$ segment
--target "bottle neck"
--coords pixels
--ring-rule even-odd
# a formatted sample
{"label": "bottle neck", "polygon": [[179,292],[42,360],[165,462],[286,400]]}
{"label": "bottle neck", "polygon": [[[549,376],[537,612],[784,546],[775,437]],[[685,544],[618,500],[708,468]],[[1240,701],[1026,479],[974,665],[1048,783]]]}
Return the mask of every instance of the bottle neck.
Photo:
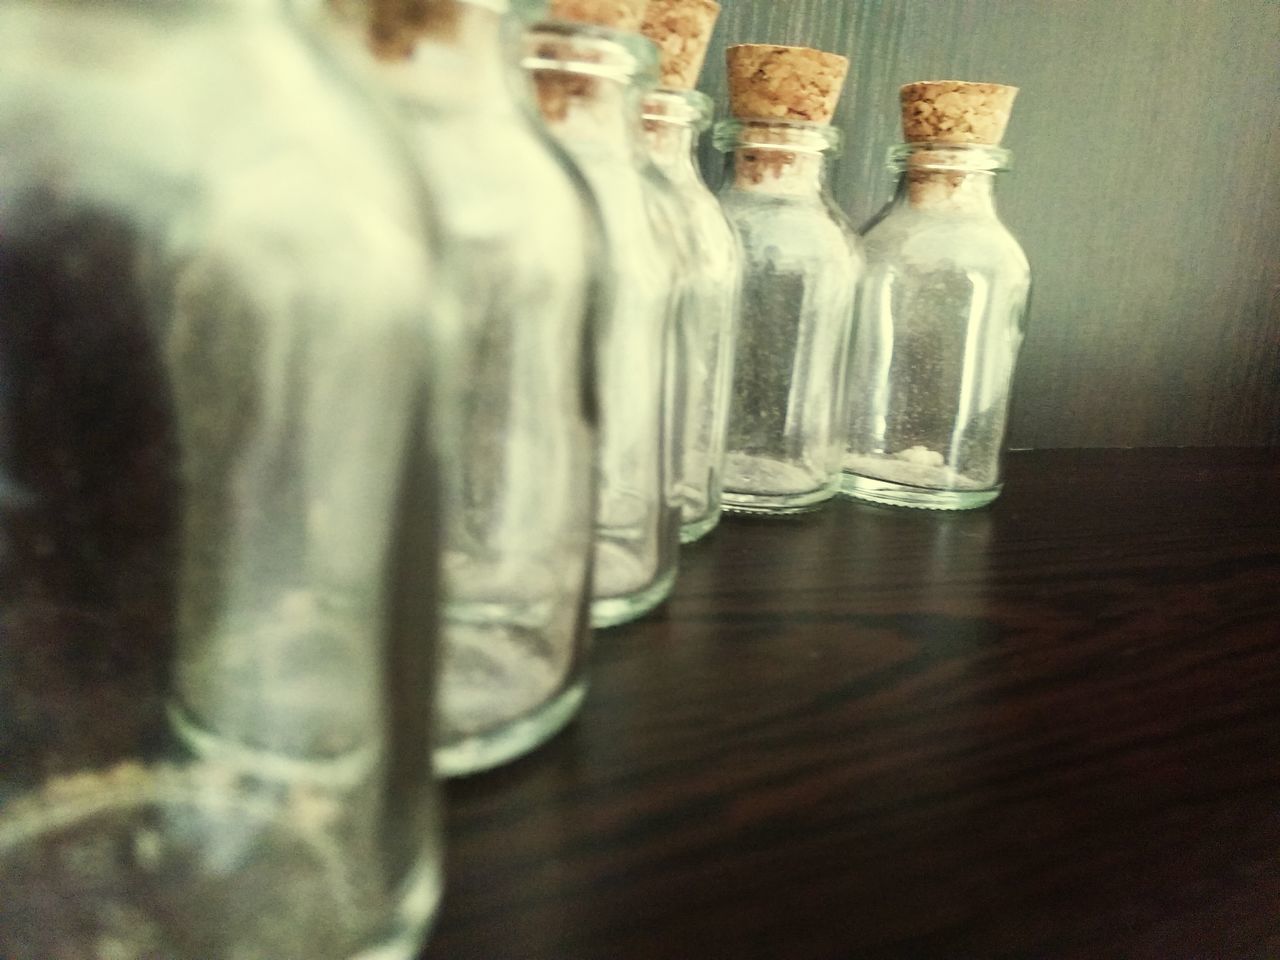
{"label": "bottle neck", "polygon": [[644,98],[643,111],[645,143],[654,162],[674,184],[703,184],[702,177],[695,158],[700,133],[707,128],[713,108],[710,98],[698,92],[661,89],[651,92]]}
{"label": "bottle neck", "polygon": [[899,173],[894,204],[915,210],[943,215],[985,218],[996,218],[994,186],[997,173],[1008,168],[1009,154],[1000,148],[973,144],[905,144],[894,148],[890,154],[891,166]]}
{"label": "bottle neck", "polygon": [[538,106],[546,124],[562,141],[630,152],[641,150],[641,102],[645,94],[652,89],[656,73],[656,51],[651,43],[638,36],[591,26],[554,22],[541,24],[525,31],[523,65],[533,80]]}
{"label": "bottle neck", "polygon": [[357,35],[371,54],[381,80],[399,95],[438,106],[455,105],[469,109],[515,108],[516,101],[509,62],[514,26],[505,0],[420,0],[414,4],[398,0],[327,0],[333,18]]}
{"label": "bottle neck", "polygon": [[840,137],[837,129],[818,124],[787,122],[741,121],[724,121],[716,126],[716,145],[728,155],[730,168],[726,172],[724,190],[799,198],[803,197],[818,198],[827,194],[827,161],[839,153]]}

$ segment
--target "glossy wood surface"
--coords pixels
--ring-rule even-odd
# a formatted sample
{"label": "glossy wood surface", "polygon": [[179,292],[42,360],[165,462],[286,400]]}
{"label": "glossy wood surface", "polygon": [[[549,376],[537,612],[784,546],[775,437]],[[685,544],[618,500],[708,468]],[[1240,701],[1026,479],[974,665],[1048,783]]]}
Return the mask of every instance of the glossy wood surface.
{"label": "glossy wood surface", "polygon": [[1125,958],[1129,960],[1258,960],[1280,956],[1280,451],[1043,451],[1012,456],[1006,493],[989,511],[947,515],[885,509],[840,501],[824,512],[794,522],[728,520],[708,541],[687,550],[676,594],[663,611],[643,623],[598,635],[592,691],[577,723],[539,753],[502,771],[452,785],[448,892],[428,960],[847,960],[851,958]]}
{"label": "glossy wood surface", "polygon": [[[725,110],[724,45],[746,42],[810,45],[847,55],[851,62],[849,79],[834,122],[846,133],[846,148],[832,181],[837,199],[857,224],[865,221],[890,194],[885,152],[900,136],[896,89],[911,80],[948,78],[1003,82],[1021,88],[1005,142],[1014,154],[1014,168],[998,182],[1001,215],[1026,248],[1035,276],[1031,321],[1021,363],[1010,441],[1027,448],[1280,444],[1280,77],[1280,3],[1275,0],[844,0],[722,0],[723,12],[700,86]],[[713,176],[721,162],[708,142],[703,155]]]}

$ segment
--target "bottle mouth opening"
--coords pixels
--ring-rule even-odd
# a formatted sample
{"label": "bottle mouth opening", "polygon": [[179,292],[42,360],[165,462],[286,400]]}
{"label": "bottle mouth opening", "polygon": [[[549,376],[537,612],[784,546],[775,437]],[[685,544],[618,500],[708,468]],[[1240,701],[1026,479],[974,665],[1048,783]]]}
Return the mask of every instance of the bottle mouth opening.
{"label": "bottle mouth opening", "polygon": [[657,50],[653,43],[642,36],[597,26],[558,21],[545,21],[528,28],[523,35],[521,66],[530,72],[550,72],[570,74],[620,82],[638,82],[644,85],[653,85],[657,75]]}
{"label": "bottle mouth opening", "polygon": [[676,90],[661,87],[646,94],[643,103],[643,120],[650,122],[664,123],[674,126],[690,126],[700,133],[709,128],[714,110],[713,102],[710,97],[696,90]]}
{"label": "bottle mouth opening", "polygon": [[984,173],[992,174],[1009,170],[1012,165],[1012,153],[1006,149],[991,145],[955,142],[929,142],[925,143],[900,143],[889,149],[887,156],[887,166],[893,171]]}
{"label": "bottle mouth opening", "polygon": [[818,155],[839,156],[842,148],[842,136],[839,128],[823,124],[801,121],[753,119],[749,120],[727,119],[715,124],[714,145],[722,152],[730,152],[743,148]]}

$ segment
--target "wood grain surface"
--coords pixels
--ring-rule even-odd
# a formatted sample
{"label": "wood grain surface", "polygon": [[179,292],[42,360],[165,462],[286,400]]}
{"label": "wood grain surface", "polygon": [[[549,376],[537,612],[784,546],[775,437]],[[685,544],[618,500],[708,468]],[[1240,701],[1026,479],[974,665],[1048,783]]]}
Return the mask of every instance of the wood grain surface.
{"label": "wood grain surface", "polygon": [[[999,182],[1001,213],[1028,251],[1035,277],[1031,325],[1022,360],[1011,440],[1018,447],[1238,445],[1280,444],[1280,76],[1280,4],[1273,0],[1142,0],[1118,4],[1108,0],[726,0],[702,85],[724,110],[723,46],[733,42],[808,44],[850,56],[851,77],[835,121],[847,133],[848,147],[833,180],[838,201],[860,224],[886,199],[892,181],[883,166],[886,149],[899,138],[896,90],[905,81],[948,78],[999,81],[1021,87],[1006,141],[1014,153],[1014,169]],[[718,177],[719,158],[708,144],[703,155],[710,176]]]}
{"label": "wood grain surface", "polygon": [[452,785],[448,890],[427,960],[846,960],[850,958],[1124,958],[1128,960],[1259,960],[1280,956],[1280,451],[1042,451],[1012,456],[1007,493],[991,510],[953,515],[898,511],[846,502],[795,522],[729,521],[706,542],[687,550],[676,594],[664,610],[645,622],[598,635],[592,691],[578,721],[539,753],[501,771]]}

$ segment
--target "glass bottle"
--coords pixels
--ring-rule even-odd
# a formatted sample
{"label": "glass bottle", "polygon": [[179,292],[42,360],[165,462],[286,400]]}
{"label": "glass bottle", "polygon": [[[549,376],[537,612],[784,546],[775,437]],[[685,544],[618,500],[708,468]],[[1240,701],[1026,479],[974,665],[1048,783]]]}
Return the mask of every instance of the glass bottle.
{"label": "glass bottle", "polygon": [[741,238],[745,253],[744,278],[727,445],[724,502],[726,509],[745,513],[783,515],[813,510],[836,494],[839,486],[844,423],[843,384],[855,290],[863,264],[855,234],[829,194],[826,171],[828,158],[839,153],[839,130],[824,124],[799,121],[729,120],[716,124],[716,145],[731,157],[720,196],[725,212]]}
{"label": "glass bottle", "polygon": [[691,235],[694,254],[689,259],[688,294],[682,310],[678,341],[679,360],[677,368],[686,381],[681,392],[685,406],[674,413],[680,424],[676,495],[682,511],[681,541],[694,542],[714,529],[720,518],[727,423],[732,379],[737,315],[742,282],[742,252],[737,236],[701,175],[695,160],[698,136],[709,127],[713,108],[710,98],[694,90],[659,89],[650,93],[644,100],[644,120],[649,153],[672,186],[680,216]]}
{"label": "glass bottle", "polygon": [[849,379],[850,419],[842,490],[856,498],[884,504],[933,509],[970,509],[992,502],[1000,493],[1002,455],[1012,379],[1022,338],[1030,277],[1027,261],[1017,242],[998,218],[993,193],[995,175],[1008,167],[1009,153],[993,144],[940,141],[902,144],[891,151],[890,161],[899,178],[894,198],[863,230],[869,266],[860,299]]}
{"label": "glass bottle", "polygon": [[449,358],[427,324],[432,274],[423,234],[425,201],[362,97],[317,56],[271,0],[178,3],[142,0],[15,0],[0,6],[0,680],[0,955],[10,960],[163,956],[166,960],[407,958],[416,954],[440,894],[438,808],[431,766],[438,549],[431,361]]}
{"label": "glass bottle", "polygon": [[428,181],[435,187],[443,233],[456,260],[453,270],[468,350],[457,378],[461,412],[456,456],[448,466],[452,502],[445,554],[446,602],[437,765],[447,775],[471,774],[522,755],[554,735],[575,713],[584,696],[588,646],[596,423],[587,323],[595,261],[585,186],[534,121],[528,79],[518,66],[518,27],[503,0],[428,0],[413,9],[372,0],[367,37],[375,79],[391,94]]}
{"label": "glass bottle", "polygon": [[606,270],[612,281],[612,300],[600,316],[595,335],[601,418],[592,616],[595,626],[606,627],[634,620],[666,600],[676,577],[680,513],[668,484],[672,468],[672,431],[665,421],[673,324],[681,302],[679,249],[664,192],[670,189],[645,153],[641,125],[641,98],[654,85],[656,61],[653,45],[638,35],[602,27],[554,21],[537,25],[526,32],[524,65],[534,78],[543,116],[551,131],[578,164],[596,198],[604,225]]}

